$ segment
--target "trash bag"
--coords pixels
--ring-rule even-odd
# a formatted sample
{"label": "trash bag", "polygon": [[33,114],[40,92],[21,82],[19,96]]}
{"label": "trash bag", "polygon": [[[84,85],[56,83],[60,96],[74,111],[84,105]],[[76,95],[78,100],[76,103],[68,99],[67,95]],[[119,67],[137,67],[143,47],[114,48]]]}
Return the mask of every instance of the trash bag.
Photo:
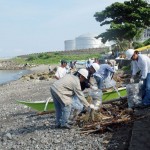
{"label": "trash bag", "polygon": [[98,89],[99,90],[94,90],[90,89],[89,92],[89,96],[93,97],[92,98],[92,105],[93,103],[95,107],[99,108],[102,104],[102,94],[103,96],[102,90]]}
{"label": "trash bag", "polygon": [[116,82],[113,78],[112,80],[112,76],[110,72],[108,76],[108,77],[104,79],[103,83],[103,87],[102,88],[104,89],[111,88],[116,86]]}
{"label": "trash bag", "polygon": [[107,88],[105,89],[110,88],[116,86],[116,81],[115,80],[110,78],[111,77],[108,77],[104,80],[103,85],[103,89],[104,89]]}
{"label": "trash bag", "polygon": [[128,106],[129,108],[133,108],[141,104],[142,102],[142,89],[141,91],[142,87],[142,84],[136,83],[134,84],[128,84],[126,87],[127,92]]}

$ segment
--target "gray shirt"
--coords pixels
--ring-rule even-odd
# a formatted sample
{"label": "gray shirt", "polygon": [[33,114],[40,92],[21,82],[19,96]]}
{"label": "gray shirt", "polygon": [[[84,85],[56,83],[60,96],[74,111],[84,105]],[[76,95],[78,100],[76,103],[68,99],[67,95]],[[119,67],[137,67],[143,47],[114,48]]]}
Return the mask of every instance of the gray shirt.
{"label": "gray shirt", "polygon": [[89,106],[89,104],[85,98],[83,92],[82,93],[81,88],[79,78],[73,75],[68,74],[64,76],[64,77],[59,80],[55,81],[53,85],[51,87],[60,98],[65,105],[70,105],[72,102],[72,97],[76,95],[83,104],[87,107]]}

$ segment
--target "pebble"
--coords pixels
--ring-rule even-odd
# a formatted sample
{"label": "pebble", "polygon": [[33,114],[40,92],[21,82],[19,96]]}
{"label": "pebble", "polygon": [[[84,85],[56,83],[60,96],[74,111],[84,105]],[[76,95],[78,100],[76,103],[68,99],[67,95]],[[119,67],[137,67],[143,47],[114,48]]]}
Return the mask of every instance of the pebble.
{"label": "pebble", "polygon": [[9,141],[10,140],[12,139],[12,135],[10,133],[6,133],[6,135],[5,135]]}

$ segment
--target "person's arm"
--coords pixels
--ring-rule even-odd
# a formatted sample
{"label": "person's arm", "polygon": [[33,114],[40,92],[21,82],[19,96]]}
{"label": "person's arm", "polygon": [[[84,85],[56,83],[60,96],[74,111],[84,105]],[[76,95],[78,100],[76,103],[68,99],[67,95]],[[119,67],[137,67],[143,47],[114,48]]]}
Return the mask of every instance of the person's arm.
{"label": "person's arm", "polygon": [[114,73],[115,72],[113,68],[109,65],[107,65],[107,70],[108,70],[112,73]]}
{"label": "person's arm", "polygon": [[60,79],[59,70],[59,68],[58,68],[55,74],[55,77],[58,81]]}
{"label": "person's arm", "polygon": [[89,106],[89,104],[85,98],[83,92],[81,90],[80,83],[76,83],[78,84],[74,87],[74,91],[76,95],[83,104],[87,107]]}
{"label": "person's arm", "polygon": [[142,74],[141,79],[145,79],[146,78],[148,73],[148,68],[146,60],[147,61],[146,59],[141,59],[141,68],[142,66],[141,72]]}
{"label": "person's arm", "polygon": [[131,62],[132,68],[132,76],[135,76],[136,74],[139,70],[139,69],[135,61],[133,61]]}

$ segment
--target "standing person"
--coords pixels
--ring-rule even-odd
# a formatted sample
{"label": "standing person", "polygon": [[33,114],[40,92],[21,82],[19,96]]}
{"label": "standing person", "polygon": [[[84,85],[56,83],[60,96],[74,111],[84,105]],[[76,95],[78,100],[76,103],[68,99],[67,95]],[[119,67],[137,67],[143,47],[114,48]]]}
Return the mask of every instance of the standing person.
{"label": "standing person", "polygon": [[127,58],[132,60],[132,76],[130,80],[131,83],[135,82],[134,81],[134,77],[138,71],[141,71],[141,77],[139,82],[142,84],[143,84],[142,93],[142,99],[143,107],[148,106],[150,106],[150,59],[149,57],[145,55],[139,54],[139,52],[132,49],[128,49],[126,52],[126,56]]}
{"label": "standing person", "polygon": [[[93,85],[93,82],[91,85],[90,81],[90,78],[92,74],[96,72],[99,68],[99,65],[97,63],[93,63],[89,69],[88,71],[88,75],[87,80],[83,81],[85,82],[80,82],[81,88],[82,92],[83,91],[87,88],[92,88],[90,89],[97,90],[98,89],[97,86]],[[81,111],[83,109],[83,105],[77,97],[78,96],[73,96],[73,100],[72,105],[73,109],[80,110]],[[77,72],[73,75],[77,75],[79,73]]]}
{"label": "standing person", "polygon": [[[97,83],[98,88],[102,90],[102,89],[104,86],[103,81],[104,83],[104,79],[105,80],[111,76],[113,76],[114,72],[115,72],[110,65],[106,64],[101,64],[100,67],[100,69],[95,73],[93,75]],[[111,82],[111,79],[110,80]]]}
{"label": "standing person", "polygon": [[65,60],[61,60],[61,66],[59,67],[58,68],[55,74],[55,78],[58,80],[66,75],[67,71],[66,67],[67,65],[67,61]]}
{"label": "standing person", "polygon": [[93,63],[101,64],[100,63],[98,58],[95,58]]}
{"label": "standing person", "polygon": [[86,107],[90,107],[92,108],[91,104],[90,106],[89,104],[85,98],[83,93],[81,90],[80,82],[84,82],[87,78],[88,74],[88,71],[85,69],[80,69],[78,72],[77,76],[69,74],[59,80],[58,80],[51,86],[50,91],[53,98],[54,103],[56,111],[56,127],[59,128],[70,129],[70,126],[68,125],[68,121],[70,114],[71,111],[72,97],[76,95],[79,99],[85,106]]}
{"label": "standing person", "polygon": [[88,71],[91,65],[90,60],[87,60],[86,64],[86,68]]}

